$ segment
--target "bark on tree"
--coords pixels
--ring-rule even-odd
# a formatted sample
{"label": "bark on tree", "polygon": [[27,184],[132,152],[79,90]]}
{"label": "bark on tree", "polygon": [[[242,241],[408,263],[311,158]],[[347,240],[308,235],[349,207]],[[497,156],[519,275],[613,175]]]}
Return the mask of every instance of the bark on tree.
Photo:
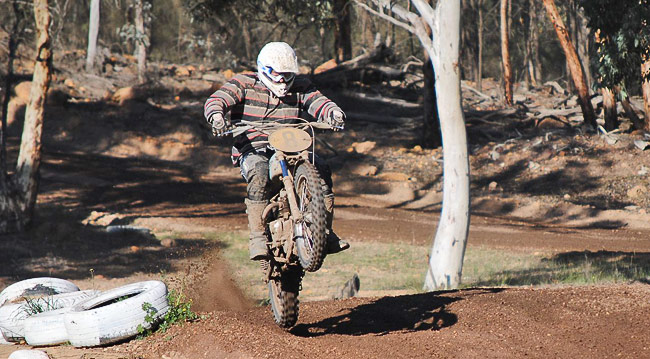
{"label": "bark on tree", "polygon": [[500,21],[501,43],[502,66],[504,86],[504,98],[506,105],[513,105],[513,93],[512,72],[509,49],[509,21],[508,6],[509,0],[500,0]]}
{"label": "bark on tree", "polygon": [[86,72],[91,72],[93,71],[96,54],[97,46],[97,41],[99,28],[100,14],[100,0],[91,0],[90,7],[89,25],[88,40],[87,57],[86,62]]}
{"label": "bark on tree", "polygon": [[576,40],[578,56],[582,64],[585,76],[587,87],[590,88],[593,82],[593,78],[591,70],[589,54],[590,40],[588,24],[584,11],[579,5],[577,5],[576,14]]}
{"label": "bark on tree", "polygon": [[[436,77],[435,83],[443,143],[443,155],[444,159],[443,172],[443,208],[429,259],[429,266],[425,279],[424,290],[433,290],[457,288],[461,281],[463,260],[469,231],[469,166],[465,122],[461,102],[461,88],[459,68],[460,7],[458,1],[438,1],[435,7],[435,14],[428,22],[432,23],[434,46],[426,48],[433,60]],[[415,0],[414,3],[419,11],[423,13]]]}
{"label": "bark on tree", "polygon": [[527,30],[528,39],[526,45],[526,58],[525,62],[526,70],[526,77],[530,85],[534,87],[538,87],[541,80],[541,72],[539,56],[539,37],[538,35],[537,0],[529,0],[528,17],[528,32]]}
{"label": "bark on tree", "polygon": [[352,58],[351,32],[350,9],[348,5],[348,0],[334,0],[333,9],[335,20],[335,28],[334,34],[335,40],[336,62],[339,63],[346,61]]}
{"label": "bark on tree", "polygon": [[469,16],[474,16],[476,7],[475,0],[461,0],[461,14],[464,21],[463,26],[461,26],[461,37],[460,41],[461,57],[461,78],[468,79],[476,79],[476,48],[477,42],[472,31],[472,27],[468,25],[474,21]]}
{"label": "bark on tree", "polygon": [[[640,130],[644,130],[645,122],[639,118],[630,102],[629,96],[625,96],[625,97],[621,99],[621,103],[626,115],[630,120],[633,124],[635,129]],[[620,94],[620,89],[616,91]]]}
{"label": "bark on tree", "polygon": [[578,101],[582,110],[585,123],[595,129],[597,126],[595,113],[590,100],[589,92],[582,67],[577,55],[574,47],[570,40],[565,26],[556,8],[554,0],[542,0],[548,16],[554,27],[570,67],[571,77],[578,93]]}
{"label": "bark on tree", "polygon": [[144,17],[143,4],[144,0],[135,0],[135,27],[138,38],[136,48],[136,52],[138,75],[138,79],[140,83],[144,83],[146,80],[146,53],[145,32]]}
{"label": "bark on tree", "polygon": [[[435,75],[435,85],[443,145],[443,196],[442,211],[430,255],[424,286],[424,290],[435,290],[457,288],[461,279],[463,260],[468,236],[470,216],[469,209],[469,165],[465,124],[461,101],[461,88],[459,62],[460,24],[460,1],[437,1],[433,8],[424,0],[410,0],[420,16],[386,0],[371,0],[378,8],[385,10],[390,9],[401,21],[387,16],[384,12],[374,10],[360,1],[356,0],[357,4],[368,11],[410,31],[416,35],[431,58]],[[426,25],[431,29],[432,35],[428,35]]]}
{"label": "bark on tree", "polygon": [[477,35],[477,64],[476,79],[477,89],[479,92],[482,91],[482,81],[483,59],[483,6],[484,0],[478,0],[478,12]]}
{"label": "bark on tree", "polygon": [[616,105],[616,96],[615,92],[611,89],[606,88],[602,88],[603,103],[605,126],[606,131],[612,131],[618,128],[618,117]]}
{"label": "bark on tree", "polygon": [[650,73],[650,57],[641,65],[641,71],[643,78],[642,90],[644,102],[644,109],[645,115],[644,122],[644,130],[650,133],[650,80],[647,79]]}
{"label": "bark on tree", "polygon": [[8,109],[11,96],[10,91],[13,85],[14,79],[14,72],[13,65],[16,55],[16,51],[18,44],[17,38],[22,20],[19,14],[17,0],[12,3],[13,14],[15,18],[11,30],[8,34],[8,38],[7,42],[8,46],[7,73],[5,79],[4,88],[5,89],[2,105],[2,114],[0,132],[0,192],[7,179],[7,154],[6,150],[7,140],[6,136]]}
{"label": "bark on tree", "polygon": [[36,48],[36,58],[29,101],[26,109],[23,133],[15,173],[12,179],[0,183],[0,233],[24,230],[25,226],[30,222],[38,190],[38,175],[41,159],[41,138],[44,113],[44,106],[51,75],[51,57],[49,28],[51,21],[47,0],[34,0],[33,5],[37,33]]}

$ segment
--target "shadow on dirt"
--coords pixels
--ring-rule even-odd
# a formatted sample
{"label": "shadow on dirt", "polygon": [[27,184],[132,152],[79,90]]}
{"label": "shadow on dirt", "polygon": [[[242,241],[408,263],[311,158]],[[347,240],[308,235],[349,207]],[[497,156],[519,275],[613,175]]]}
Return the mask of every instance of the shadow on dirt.
{"label": "shadow on dirt", "polygon": [[[56,276],[74,280],[91,277],[91,272],[109,278],[127,277],[136,273],[161,273],[174,271],[173,264],[179,259],[198,257],[210,249],[219,247],[221,243],[171,234],[172,245],[163,246],[160,239],[146,232],[134,231],[106,232],[107,225],[130,225],[134,218],[160,217],[195,218],[243,215],[242,198],[246,190],[238,180],[211,175],[211,171],[229,162],[227,150],[217,157],[207,155],[223,152],[213,147],[210,152],[194,155],[196,151],[188,151],[189,157],[178,161],[161,159],[136,153],[129,157],[113,153],[111,149],[115,142],[131,138],[136,143],[142,139],[141,135],[151,131],[158,137],[167,133],[192,132],[183,128],[182,116],[189,116],[179,109],[166,112],[146,104],[125,108],[99,103],[81,103],[48,110],[38,203],[32,225],[25,233],[0,236],[0,276],[16,279],[38,276]],[[94,210],[115,218],[100,223],[81,224],[90,217]],[[18,150],[18,138],[9,138],[9,162],[15,161]],[[182,143],[190,149],[194,143]],[[210,166],[202,166],[209,160]]]}
{"label": "shadow on dirt", "polygon": [[172,261],[200,256],[206,251],[224,246],[220,242],[175,237],[171,243],[165,246],[161,245],[161,241],[146,231],[127,228],[123,230],[107,231],[105,227],[85,226],[57,208],[50,207],[41,209],[33,227],[25,233],[2,236],[0,242],[0,277],[8,277],[16,279],[44,276],[54,276],[72,280],[89,278],[93,275],[101,275],[107,278],[122,278],[138,273],[162,274],[173,271]]}
{"label": "shadow on dirt", "polygon": [[305,324],[299,324],[291,330],[292,334],[303,337],[316,337],[329,334],[352,335],[362,335],[369,334],[384,335],[399,331],[413,331],[436,330],[454,325],[457,321],[457,315],[446,310],[446,305],[462,299],[461,297],[442,297],[434,293],[421,294],[392,297],[385,297],[377,299],[370,303],[357,306],[342,314],[328,318],[318,322]]}
{"label": "shadow on dirt", "polygon": [[614,251],[603,251],[594,252],[588,251],[575,251],[560,253],[541,261],[537,267],[521,270],[511,270],[495,273],[490,280],[478,281],[475,286],[526,285],[558,284],[565,281],[574,282],[592,283],[606,281],[625,281],[646,280],[650,275],[650,253],[646,253]]}

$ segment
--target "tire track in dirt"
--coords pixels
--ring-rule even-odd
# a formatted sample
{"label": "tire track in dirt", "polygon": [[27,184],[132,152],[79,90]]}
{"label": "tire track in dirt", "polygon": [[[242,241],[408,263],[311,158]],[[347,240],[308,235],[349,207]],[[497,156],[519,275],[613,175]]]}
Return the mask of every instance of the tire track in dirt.
{"label": "tire track in dirt", "polygon": [[268,308],[253,308],[244,312],[222,311],[212,312],[207,320],[176,328],[165,334],[157,334],[152,340],[139,344],[127,343],[120,348],[145,358],[209,358],[220,357],[253,358],[280,355],[285,358],[377,358],[392,357],[401,358],[424,357],[465,358],[482,357],[585,358],[604,357],[642,358],[650,356],[650,338],[645,334],[650,324],[649,309],[650,286],[643,284],[548,288],[484,288],[379,298],[357,298],[339,301],[313,302],[302,304],[300,322],[288,333],[274,326]]}

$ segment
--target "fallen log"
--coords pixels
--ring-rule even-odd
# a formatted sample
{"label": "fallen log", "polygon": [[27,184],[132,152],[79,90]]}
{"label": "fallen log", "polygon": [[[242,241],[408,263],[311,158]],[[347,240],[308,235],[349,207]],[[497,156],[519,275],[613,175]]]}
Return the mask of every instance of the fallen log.
{"label": "fallen log", "polygon": [[549,86],[551,87],[560,94],[564,94],[567,92],[555,81],[548,81],[543,84],[545,86]]}
{"label": "fallen log", "polygon": [[490,100],[492,97],[481,92],[463,83],[461,85],[462,88],[470,91],[482,98]]}
{"label": "fallen log", "polygon": [[358,56],[350,60],[343,62],[332,68],[321,72],[312,74],[310,79],[317,85],[331,87],[346,86],[349,81],[359,81],[365,83],[378,83],[390,80],[403,80],[405,72],[383,65],[379,65],[391,54],[391,50],[381,43],[370,52]]}

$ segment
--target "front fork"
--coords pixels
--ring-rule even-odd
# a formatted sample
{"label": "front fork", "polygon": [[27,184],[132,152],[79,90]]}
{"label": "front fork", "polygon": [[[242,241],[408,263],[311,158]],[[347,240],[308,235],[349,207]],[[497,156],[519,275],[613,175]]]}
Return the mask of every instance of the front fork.
{"label": "front fork", "polygon": [[288,171],[286,159],[283,154],[279,153],[276,155],[281,166],[282,172],[282,181],[286,191],[290,209],[291,214],[293,218],[296,223],[302,221],[302,213],[299,209],[294,186],[294,180],[292,174]]}

